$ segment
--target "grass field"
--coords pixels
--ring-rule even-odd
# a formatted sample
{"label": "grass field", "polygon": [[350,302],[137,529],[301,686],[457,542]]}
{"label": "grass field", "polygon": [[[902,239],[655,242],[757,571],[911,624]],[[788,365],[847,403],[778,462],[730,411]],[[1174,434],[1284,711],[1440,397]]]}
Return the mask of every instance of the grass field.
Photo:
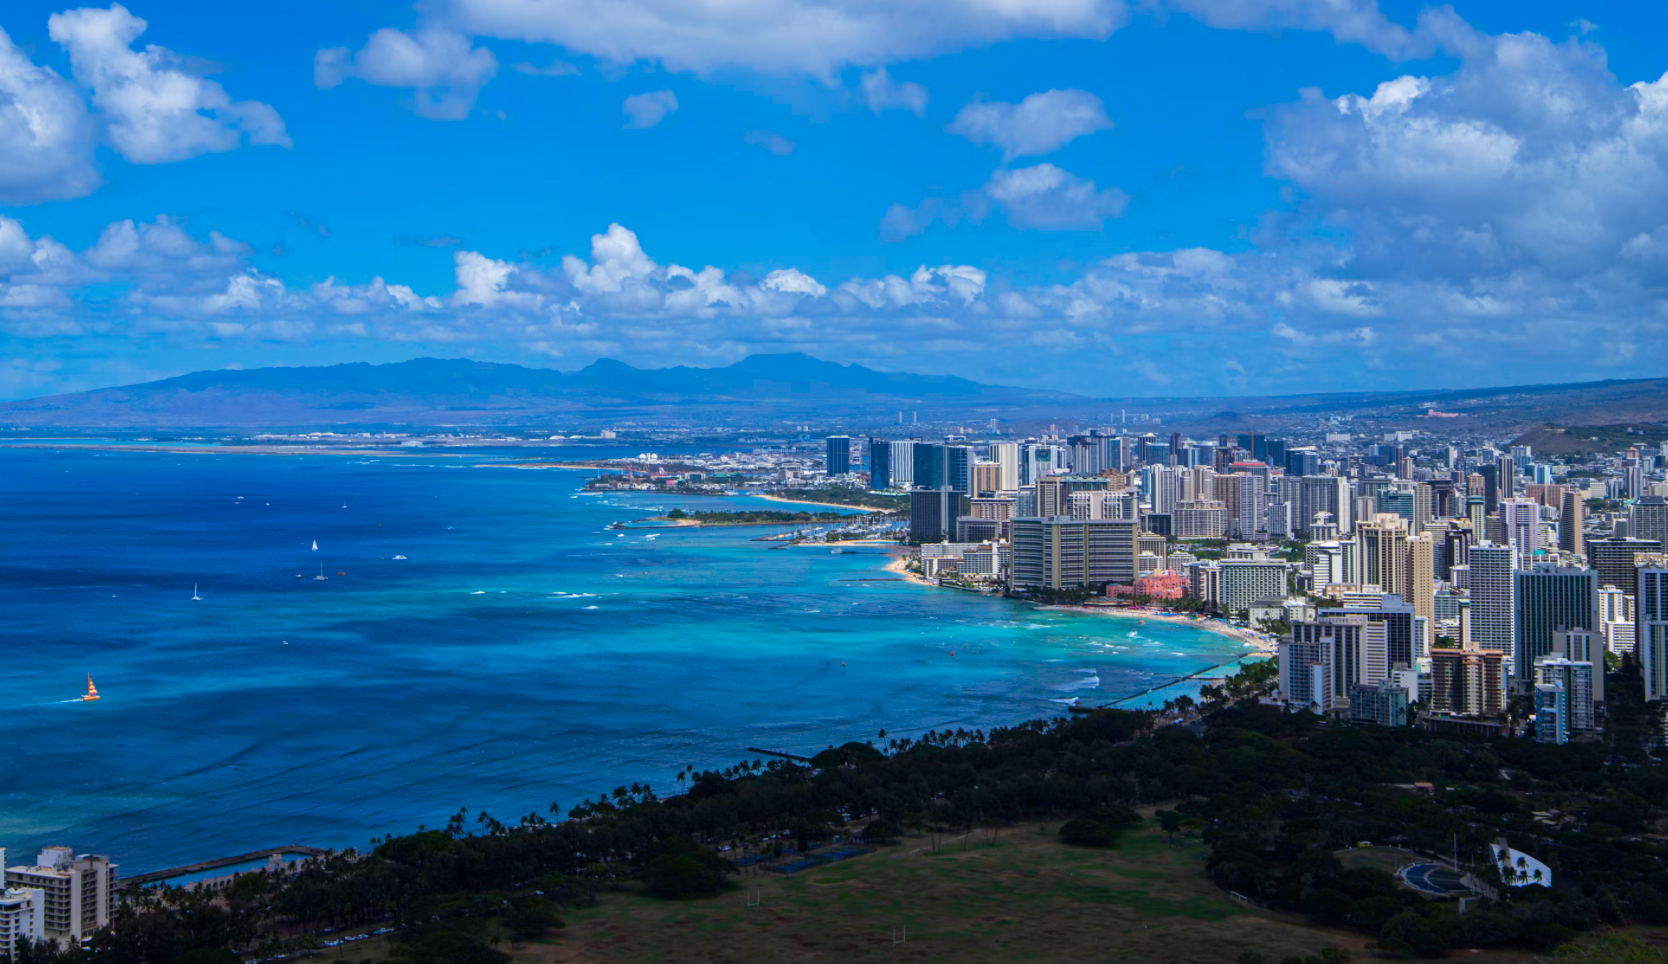
{"label": "grass field", "polygon": [[[1316,929],[1247,907],[1221,893],[1203,874],[1204,845],[1179,839],[1173,847],[1155,830],[1134,830],[1111,852],[1062,846],[1052,824],[1041,833],[1032,825],[953,840],[934,854],[923,837],[838,865],[789,878],[745,876],[732,892],[709,900],[669,903],[629,894],[607,895],[598,907],[568,913],[568,926],[548,942],[519,949],[515,957],[530,964],[565,962],[676,964],[680,962],[956,962],[960,964],[1043,962],[1218,964],[1234,961],[1246,949],[1258,949],[1275,957],[1313,954],[1331,944],[1360,952],[1366,940],[1358,935]],[[893,943],[906,927],[907,941]]]}

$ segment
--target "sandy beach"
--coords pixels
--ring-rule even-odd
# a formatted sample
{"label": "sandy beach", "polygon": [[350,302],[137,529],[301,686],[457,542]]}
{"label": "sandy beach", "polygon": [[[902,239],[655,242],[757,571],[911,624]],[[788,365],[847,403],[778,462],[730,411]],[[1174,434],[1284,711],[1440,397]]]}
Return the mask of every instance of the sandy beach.
{"label": "sandy beach", "polygon": [[769,494],[744,493],[743,495],[759,498],[768,501],[799,505],[814,506],[865,513],[881,512],[886,510],[868,507],[818,502]]}
{"label": "sandy beach", "polygon": [[907,566],[910,559],[908,555],[903,553],[897,553],[884,567],[885,571],[899,576],[917,584],[934,588],[939,588],[936,583],[930,581],[917,573],[908,570]]}
{"label": "sandy beach", "polygon": [[1166,615],[1156,610],[1091,606],[1048,606],[1043,608],[1100,615],[1108,617],[1170,623],[1184,625],[1237,639],[1263,653],[1272,654],[1277,653],[1278,643],[1266,640],[1253,631],[1236,627],[1214,619],[1194,619],[1184,615]]}

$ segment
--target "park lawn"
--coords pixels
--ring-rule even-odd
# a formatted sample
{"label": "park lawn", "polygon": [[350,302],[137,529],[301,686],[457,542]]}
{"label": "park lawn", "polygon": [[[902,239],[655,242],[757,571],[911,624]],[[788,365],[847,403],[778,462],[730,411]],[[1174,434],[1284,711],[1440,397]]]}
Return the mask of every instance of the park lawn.
{"label": "park lawn", "polygon": [[1224,895],[1203,873],[1206,848],[1196,840],[1177,839],[1173,847],[1155,828],[1130,830],[1110,852],[1070,847],[1058,842],[1057,825],[1028,825],[951,839],[934,853],[926,837],[912,838],[870,855],[786,878],[768,874],[742,877],[729,893],[702,901],[666,902],[628,893],[604,895],[598,907],[569,911],[566,927],[544,942],[516,949],[517,962],[552,964],[559,962],[669,964],[688,962],[817,962],[876,961],[1014,964],[1023,962],[1231,964],[1244,949],[1258,949],[1274,958],[1314,954],[1330,944],[1361,952],[1364,936],[1318,929],[1246,906]]}
{"label": "park lawn", "polygon": [[1374,846],[1369,848],[1350,848],[1336,852],[1337,857],[1346,868],[1361,867],[1372,867],[1395,875],[1401,868],[1411,864],[1435,862],[1430,859],[1399,848]]}

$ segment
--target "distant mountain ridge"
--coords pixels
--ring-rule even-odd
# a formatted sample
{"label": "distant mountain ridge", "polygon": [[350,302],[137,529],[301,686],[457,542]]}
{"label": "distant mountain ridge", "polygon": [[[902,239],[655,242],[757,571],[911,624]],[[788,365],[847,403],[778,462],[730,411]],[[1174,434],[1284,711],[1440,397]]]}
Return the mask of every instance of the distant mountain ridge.
{"label": "distant mountain ridge", "polygon": [[[1620,425],[1668,422],[1668,379],[1615,380],[1557,385],[1274,396],[1090,397],[1051,390],[982,384],[962,377],[885,372],[792,353],[754,355],[725,367],[644,369],[606,358],[573,372],[463,359],[421,358],[397,363],[202,371],[142,384],[0,403],[0,427],[154,430],[207,429],[335,429],[377,427],[675,425],[771,427],[819,420],[878,429],[894,425],[899,411],[924,423],[977,424],[994,417],[1008,423],[1104,425],[1126,406],[1132,412],[1164,413],[1164,431],[1225,432],[1259,427],[1314,426],[1318,417],[1350,414],[1384,424],[1413,425],[1431,404],[1462,416],[1444,428],[1519,433],[1544,423]],[[1107,369],[1107,388],[1122,388],[1122,373]]]}
{"label": "distant mountain ridge", "polygon": [[1025,408],[1043,405],[1079,405],[1090,400],[1061,392],[985,385],[961,377],[883,372],[820,360],[801,353],[750,356],[724,368],[639,369],[614,359],[601,359],[573,373],[501,363],[429,358],[387,364],[351,363],[334,366],[203,371],[147,383],[0,404],[0,425],[122,428],[234,428],[358,424],[503,424],[530,421],[652,418],[694,404],[700,411],[748,406],[758,415],[845,411],[974,404]]}

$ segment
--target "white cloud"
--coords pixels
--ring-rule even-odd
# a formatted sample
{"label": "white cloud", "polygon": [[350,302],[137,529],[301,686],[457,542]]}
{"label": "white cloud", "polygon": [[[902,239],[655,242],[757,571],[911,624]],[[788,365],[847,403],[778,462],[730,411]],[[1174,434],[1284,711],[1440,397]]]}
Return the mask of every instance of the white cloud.
{"label": "white cloud", "polygon": [[315,85],[322,89],[330,89],[353,77],[376,86],[412,89],[411,108],[420,116],[435,120],[460,120],[466,118],[474,106],[480,88],[495,76],[499,65],[493,53],[484,47],[473,47],[468,37],[441,28],[428,28],[409,33],[388,27],[375,31],[357,54],[344,47],[321,49],[314,58]]}
{"label": "white cloud", "polygon": [[1129,14],[1123,0],[920,0],[911,3],[831,2],[824,0],[756,0],[744,3],[689,3],[682,0],[617,0],[604,4],[564,0],[448,0],[437,5],[459,29],[479,35],[550,44],[617,64],[651,61],[672,70],[708,73],[727,67],[829,78],[848,66],[873,67],[1021,37],[1106,38]]}
{"label": "white cloud", "polygon": [[1106,219],[1121,217],[1128,205],[1128,195],[1116,188],[1098,189],[1094,181],[1078,177],[1051,164],[1044,163],[1027,168],[997,171],[984,188],[984,194],[1002,210],[1008,222],[1015,227],[1045,230],[1099,230]]}
{"label": "white cloud", "polygon": [[1646,242],[1668,223],[1668,77],[1623,87],[1609,72],[1603,50],[1579,39],[1557,44],[1533,33],[1495,37],[1472,36],[1456,73],[1438,77],[1405,76],[1380,85],[1369,97],[1350,94],[1328,99],[1315,93],[1276,111],[1268,132],[1268,168],[1298,187],[1311,210],[1353,231],[1361,270],[1368,278],[1428,275],[1456,281],[1530,270],[1568,279],[1606,270],[1620,253],[1638,259]]}
{"label": "white cloud", "polygon": [[747,132],[742,139],[744,143],[762,148],[770,153],[780,156],[790,154],[797,148],[795,143],[780,135],[770,131],[756,130]]}
{"label": "white cloud", "polygon": [[810,276],[792,268],[771,271],[759,285],[763,289],[791,294],[801,294],[819,298],[826,295],[828,289]]}
{"label": "white cloud", "polygon": [[1005,160],[1051,153],[1060,149],[1076,138],[1114,127],[1100,99],[1086,90],[1053,90],[1033,93],[1017,104],[998,102],[976,102],[968,104],[957,115],[947,129],[978,144],[998,146],[1003,152]]}
{"label": "white cloud", "polygon": [[149,44],[142,53],[129,48],[148,26],[117,3],[107,9],[81,8],[52,15],[48,21],[50,37],[68,51],[75,80],[92,90],[92,102],[106,125],[105,136],[113,148],[132,163],[165,163],[237,148],[246,138],[252,144],[292,146],[281,117],[269,105],[255,101],[233,101],[219,83],[183,71],[180,58],[168,49]]}
{"label": "white cloud", "polygon": [[0,28],[0,203],[30,203],[86,196],[99,186],[101,179],[91,160],[94,142],[93,127],[82,98],[71,85],[51,69],[35,65],[13,43],[4,30]]}
{"label": "white cloud", "polygon": [[873,113],[878,114],[885,110],[895,108],[907,110],[919,117],[923,116],[929,98],[927,88],[915,82],[897,82],[890,77],[885,65],[861,75],[860,85],[865,103]]}
{"label": "white cloud", "polygon": [[621,108],[628,119],[626,127],[634,129],[644,129],[656,126],[668,115],[678,109],[679,105],[674,92],[670,90],[659,90],[626,97]]}
{"label": "white cloud", "polygon": [[1452,44],[1456,32],[1463,32],[1463,24],[1449,7],[1428,8],[1420,14],[1413,31],[1386,18],[1376,0],[1165,0],[1165,6],[1191,15],[1209,26],[1226,29],[1269,31],[1292,29],[1331,33],[1340,43],[1355,43],[1395,60],[1423,59]]}

